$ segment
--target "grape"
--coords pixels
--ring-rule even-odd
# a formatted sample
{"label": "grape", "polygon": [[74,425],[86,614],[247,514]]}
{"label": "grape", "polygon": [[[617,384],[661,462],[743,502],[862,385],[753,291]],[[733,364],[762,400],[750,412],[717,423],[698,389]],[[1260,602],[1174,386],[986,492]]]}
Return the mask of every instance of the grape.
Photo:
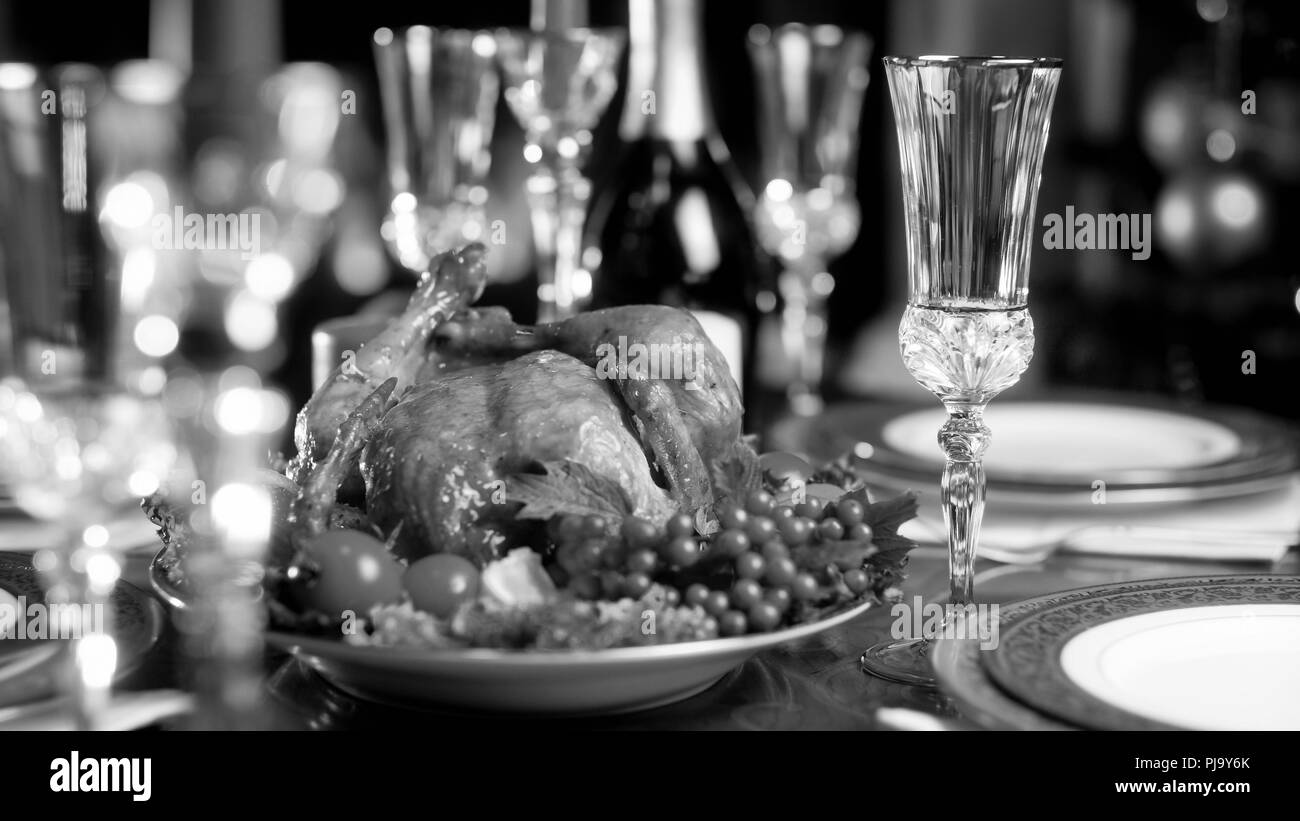
{"label": "grape", "polygon": [[557,559],[561,567],[571,575],[575,575],[596,569],[601,565],[602,547],[599,543],[591,541],[565,542],[558,548]]}
{"label": "grape", "polygon": [[743,578],[757,579],[762,577],[766,566],[766,562],[761,555],[751,552],[747,552],[736,559],[735,564],[736,573]]}
{"label": "grape", "polygon": [[676,607],[682,603],[682,594],[677,588],[669,587],[664,587],[664,601],[666,606],[671,607]]}
{"label": "grape", "polygon": [[583,569],[579,567],[574,555],[577,545],[572,543],[562,543],[557,547],[556,554],[556,561],[559,566],[572,576],[577,574]]}
{"label": "grape", "polygon": [[593,540],[588,540],[580,543],[577,554],[586,569],[594,570],[602,567],[603,559],[605,553],[604,546],[601,542]]}
{"label": "grape", "polygon": [[774,605],[766,601],[755,604],[748,609],[748,620],[751,628],[759,632],[768,632],[774,629],[780,624],[782,616],[780,610]]}
{"label": "grape", "polygon": [[570,577],[568,573],[564,568],[557,564],[550,564],[545,568],[552,581],[557,588],[562,588],[567,586]]}
{"label": "grape", "polygon": [[706,611],[717,618],[723,615],[730,607],[730,599],[727,593],[723,591],[711,591],[708,594],[703,605]]}
{"label": "grape", "polygon": [[786,545],[778,539],[773,539],[763,543],[761,550],[761,554],[769,564],[776,559],[789,558],[789,551]]}
{"label": "grape", "polygon": [[688,586],[684,594],[684,601],[689,606],[704,606],[710,592],[708,587],[700,583],[694,583]]}
{"label": "grape", "polygon": [[753,516],[744,530],[753,544],[761,544],[772,538],[776,532],[776,526],[772,519],[766,516]]}
{"label": "grape", "polygon": [[794,516],[790,518],[779,520],[778,529],[782,538],[788,545],[797,546],[808,541],[815,527],[814,521],[802,516]]}
{"label": "grape", "polygon": [[653,573],[657,566],[658,562],[658,557],[653,550],[642,548],[634,551],[627,556],[626,565],[629,572],[648,574]]}
{"label": "grape", "polygon": [[743,578],[736,581],[732,588],[731,595],[731,602],[738,608],[747,609],[763,600],[763,588],[755,579]]}
{"label": "grape", "polygon": [[820,522],[817,529],[819,537],[824,541],[835,541],[843,539],[845,532],[844,525],[838,520],[831,517]]}
{"label": "grape", "polygon": [[683,568],[692,566],[700,557],[699,543],[694,539],[687,537],[675,537],[668,540],[664,545],[662,555],[669,564]]}
{"label": "grape", "polygon": [[855,594],[860,594],[866,592],[870,585],[870,580],[868,575],[863,569],[853,569],[846,571],[843,575],[843,579],[849,590]]}
{"label": "grape", "polygon": [[622,574],[611,570],[606,570],[599,573],[601,592],[604,598],[611,599],[619,598],[623,590],[624,578]]}
{"label": "grape", "polygon": [[719,519],[723,528],[732,529],[744,529],[749,520],[749,514],[742,508],[738,507],[733,504],[727,504],[719,513]]}
{"label": "grape", "polygon": [[567,514],[559,518],[559,523],[556,529],[556,538],[561,543],[566,543],[575,541],[583,536],[583,517],[575,514]]}
{"label": "grape", "polygon": [[732,558],[739,557],[749,550],[751,544],[749,538],[741,529],[727,529],[720,533],[714,542],[714,548],[722,555]]}
{"label": "grape", "polygon": [[765,574],[766,581],[772,586],[781,587],[793,584],[798,574],[798,569],[794,562],[788,557],[784,557],[769,561]]}
{"label": "grape", "polygon": [[841,523],[846,527],[854,525],[863,521],[864,509],[861,503],[853,499],[841,499],[836,505],[836,516]]}
{"label": "grape", "polygon": [[823,518],[824,510],[823,504],[812,500],[808,500],[800,503],[794,507],[797,515],[811,520],[816,523]]}
{"label": "grape", "polygon": [[606,535],[607,523],[603,517],[596,515],[589,515],[583,518],[581,527],[582,535],[592,539],[604,537]]}
{"label": "grape", "polygon": [[601,582],[596,576],[590,573],[584,573],[573,578],[569,586],[570,590],[579,598],[589,600],[599,599],[601,592]]}
{"label": "grape", "polygon": [[745,614],[736,610],[729,610],[718,616],[718,630],[721,635],[726,636],[734,636],[743,635],[748,629],[748,623]]}
{"label": "grape", "polygon": [[815,598],[819,591],[819,586],[815,578],[810,573],[798,573],[790,586],[791,594],[795,599],[803,601],[809,600]]}
{"label": "grape", "polygon": [[658,543],[660,539],[660,534],[655,524],[644,518],[636,516],[632,516],[624,519],[621,529],[622,537],[629,547],[635,550],[646,548],[653,549]]}
{"label": "grape", "polygon": [[778,505],[772,509],[772,518],[776,519],[776,523],[780,525],[782,519],[788,519],[794,516],[794,508],[789,505]]}
{"label": "grape", "polygon": [[678,513],[669,517],[665,525],[665,528],[669,538],[678,537],[692,537],[695,533],[694,520],[689,514],[683,513]]}
{"label": "grape", "polygon": [[848,528],[845,538],[856,541],[871,541],[874,535],[872,528],[864,522],[860,522],[852,525]]}
{"label": "grape", "polygon": [[750,493],[746,499],[745,508],[749,513],[755,516],[769,516],[772,512],[774,505],[774,500],[771,494],[764,490],[759,489]]}
{"label": "grape", "polygon": [[792,602],[792,596],[790,592],[787,588],[770,588],[765,591],[764,596],[764,600],[774,605],[783,613],[788,610]]}
{"label": "grape", "polygon": [[609,541],[602,546],[601,559],[601,564],[604,568],[615,570],[619,569],[624,565],[626,558],[626,552],[622,544],[616,541]]}
{"label": "grape", "polygon": [[623,582],[623,594],[629,598],[638,599],[648,593],[653,583],[647,574],[639,572],[634,572],[627,575]]}

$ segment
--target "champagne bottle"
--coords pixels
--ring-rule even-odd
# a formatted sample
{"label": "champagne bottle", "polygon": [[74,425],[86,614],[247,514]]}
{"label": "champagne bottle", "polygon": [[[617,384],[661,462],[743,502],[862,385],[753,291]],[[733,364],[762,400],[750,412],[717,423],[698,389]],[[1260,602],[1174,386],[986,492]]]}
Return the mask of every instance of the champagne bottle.
{"label": "champagne bottle", "polygon": [[776,302],[762,279],[763,269],[751,226],[752,193],[747,190],[716,127],[705,77],[700,0],[630,0],[628,81],[619,133],[624,151],[607,177],[609,184],[597,193],[585,230],[584,263],[593,273],[592,308],[632,304],[668,304],[690,310],[725,357],[742,391],[752,383],[750,357],[762,302]]}

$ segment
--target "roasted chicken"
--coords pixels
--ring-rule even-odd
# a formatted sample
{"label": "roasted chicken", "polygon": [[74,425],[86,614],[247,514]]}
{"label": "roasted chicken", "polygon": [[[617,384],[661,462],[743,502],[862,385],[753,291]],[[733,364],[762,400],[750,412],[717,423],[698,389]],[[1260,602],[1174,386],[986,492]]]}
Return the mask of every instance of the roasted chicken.
{"label": "roasted chicken", "polygon": [[[434,274],[420,284],[406,312],[360,351],[348,373],[342,367],[324,383],[298,417],[295,439],[300,449],[291,473],[301,487],[294,514],[304,533],[323,527],[340,486],[359,472],[364,481],[366,514],[404,558],[445,551],[467,556],[480,564],[497,557],[520,537],[501,521],[510,505],[504,493],[508,477],[569,459],[618,484],[639,513],[659,521],[674,510],[693,510],[714,500],[711,466],[729,452],[741,435],[741,401],[726,362],[690,313],[660,306],[634,306],[586,313],[560,323],[518,326],[502,308],[470,309],[483,285],[483,248],[472,246],[437,260]],[[686,353],[688,371],[627,368],[612,361],[634,344]]]}

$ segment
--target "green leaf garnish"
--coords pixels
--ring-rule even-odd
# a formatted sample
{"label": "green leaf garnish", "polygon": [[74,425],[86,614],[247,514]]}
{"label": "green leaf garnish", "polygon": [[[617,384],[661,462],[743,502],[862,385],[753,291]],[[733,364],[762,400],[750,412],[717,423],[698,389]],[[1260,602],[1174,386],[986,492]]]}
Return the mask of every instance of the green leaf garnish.
{"label": "green leaf garnish", "polygon": [[762,472],[759,462],[759,455],[749,443],[743,440],[737,440],[727,454],[712,465],[712,477],[716,502],[726,498],[744,500],[748,494],[763,487]]}
{"label": "green leaf garnish", "polygon": [[612,525],[616,525],[625,517],[633,513],[634,505],[626,492],[618,482],[596,473],[584,464],[570,460],[544,463],[545,474],[516,474],[507,479],[507,501],[524,505],[515,517],[523,519],[548,520],[555,516],[572,514],[581,515],[597,515],[608,518]]}

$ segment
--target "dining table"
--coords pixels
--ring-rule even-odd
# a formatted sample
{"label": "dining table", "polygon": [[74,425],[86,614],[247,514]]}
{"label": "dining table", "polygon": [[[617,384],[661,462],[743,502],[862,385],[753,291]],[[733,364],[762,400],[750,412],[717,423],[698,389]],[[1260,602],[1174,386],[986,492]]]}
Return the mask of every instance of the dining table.
{"label": "dining table", "polygon": [[[895,617],[888,606],[879,606],[848,622],[805,639],[763,650],[695,696],[655,709],[611,715],[563,717],[442,710],[377,703],[343,692],[290,654],[268,649],[264,660],[267,728],[293,730],[403,730],[499,723],[543,729],[602,730],[977,730],[982,727],[941,690],[892,682],[863,673],[858,660],[864,649],[890,636]],[[982,559],[977,565],[980,602],[1006,603],[1074,588],[1113,582],[1167,577],[1254,572],[1262,568],[1231,561],[1179,560],[1058,553],[1031,564],[1003,564]],[[169,624],[141,664],[119,684],[119,691],[152,691],[185,685],[176,631]],[[948,583],[947,550],[937,545],[922,545],[913,550],[902,590],[904,599],[941,600]],[[123,580],[148,591],[149,553],[137,551],[126,562]],[[1273,574],[1300,574],[1300,554],[1294,548],[1266,569]],[[175,718],[152,726],[181,727],[185,719]]]}

